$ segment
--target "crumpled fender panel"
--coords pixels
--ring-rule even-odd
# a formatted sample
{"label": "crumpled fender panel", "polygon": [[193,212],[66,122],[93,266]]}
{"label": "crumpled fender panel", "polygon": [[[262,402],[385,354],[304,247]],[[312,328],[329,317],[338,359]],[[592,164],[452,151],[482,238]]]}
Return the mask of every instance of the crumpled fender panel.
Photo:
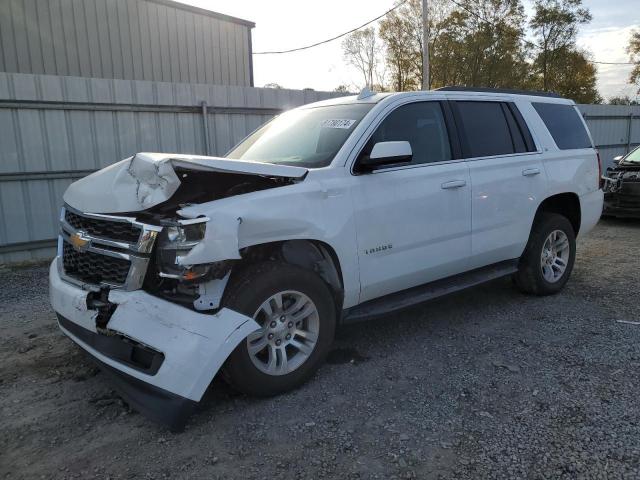
{"label": "crumpled fender panel", "polygon": [[[215,314],[202,314],[150,295],[140,290],[129,292],[111,290],[109,300],[118,305],[106,327],[165,354],[164,361],[155,375],[150,375],[113,360],[87,345],[66,331],[64,332],[89,353],[101,362],[118,371],[161,389],[191,400],[198,402],[223,363],[238,344],[259,327],[254,320],[244,315],[226,308]],[[54,310],[67,319],[83,327],[95,332],[94,312],[86,308],[86,292],[61,280],[58,273],[57,259],[52,262],[50,270],[50,297]]]}
{"label": "crumpled fender panel", "polygon": [[344,308],[358,303],[359,289],[359,279],[357,266],[355,225],[350,207],[349,186],[350,179],[340,177],[338,172],[327,188],[324,181],[313,179],[315,171],[311,170],[304,182],[250,193],[187,206],[177,211],[182,218],[191,219],[205,216],[209,219],[203,240],[187,254],[179,258],[178,262],[183,265],[192,265],[240,258],[239,250],[251,246],[280,241],[301,240],[318,240],[326,243],[334,249],[339,260],[344,284]]}
{"label": "crumpled fender panel", "polygon": [[189,219],[205,216],[209,218],[204,240],[187,254],[179,258],[179,263],[188,265],[240,258],[238,250],[248,246],[283,240],[306,239],[326,239],[328,228],[340,233],[347,219],[339,214],[339,209],[344,200],[345,192],[340,192],[333,201],[326,196],[318,185],[310,181],[303,184],[290,186],[222,199],[198,205],[191,205],[178,211],[179,215]]}

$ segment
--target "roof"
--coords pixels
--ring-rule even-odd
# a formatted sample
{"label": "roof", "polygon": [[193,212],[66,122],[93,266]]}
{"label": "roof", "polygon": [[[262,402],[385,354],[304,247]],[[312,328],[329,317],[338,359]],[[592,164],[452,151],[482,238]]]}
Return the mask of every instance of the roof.
{"label": "roof", "polygon": [[533,96],[557,98],[565,98],[554,92],[530,90],[510,89],[479,87],[449,86],[439,88],[435,90],[440,91],[463,92],[491,93]]}
{"label": "roof", "polygon": [[446,87],[436,90],[422,91],[392,92],[378,93],[361,98],[355,95],[336,97],[329,99],[304,105],[298,108],[313,108],[321,106],[348,104],[374,104],[388,98],[410,97],[418,99],[423,98],[428,98],[434,96],[449,98],[453,100],[458,99],[470,98],[487,99],[488,96],[493,95],[499,96],[504,100],[505,97],[510,98],[515,101],[519,97],[525,98],[529,101],[538,101],[548,103],[575,104],[572,100],[562,97],[557,94],[549,92],[480,88],[459,87]]}
{"label": "roof", "polygon": [[255,23],[251,21],[205,9],[172,0],[146,0],[146,1],[170,7],[190,12],[195,14],[209,16],[221,20],[242,25],[251,28],[255,28]]}

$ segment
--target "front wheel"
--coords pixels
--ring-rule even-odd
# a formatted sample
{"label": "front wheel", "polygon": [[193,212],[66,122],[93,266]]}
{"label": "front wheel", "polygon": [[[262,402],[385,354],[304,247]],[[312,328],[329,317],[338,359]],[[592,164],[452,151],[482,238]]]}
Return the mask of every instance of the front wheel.
{"label": "front wheel", "polygon": [[567,218],[559,214],[543,212],[536,219],[532,229],[528,243],[520,260],[519,270],[514,276],[515,283],[522,292],[539,295],[550,295],[558,292],[564,287],[570,276],[575,260],[575,233],[571,224]]}
{"label": "front wheel", "polygon": [[260,396],[271,396],[293,389],[309,378],[322,363],[333,341],[336,321],[335,307],[333,297],[326,283],[314,272],[289,264],[277,262],[267,262],[247,268],[231,281],[223,302],[225,306],[251,317],[262,327],[247,337],[246,341],[240,343],[229,357],[224,368],[225,375],[233,386],[244,393]]}

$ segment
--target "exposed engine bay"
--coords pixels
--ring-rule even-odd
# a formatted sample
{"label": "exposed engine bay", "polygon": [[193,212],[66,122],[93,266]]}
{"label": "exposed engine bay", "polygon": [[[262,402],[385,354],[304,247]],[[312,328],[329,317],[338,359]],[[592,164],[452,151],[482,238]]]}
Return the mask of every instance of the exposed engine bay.
{"label": "exposed engine bay", "polygon": [[216,262],[200,264],[182,265],[180,259],[191,251],[194,246],[205,238],[206,221],[201,221],[197,218],[190,222],[186,222],[178,215],[178,211],[192,204],[198,204],[291,184],[293,180],[284,178],[217,172],[196,172],[176,167],[175,172],[182,182],[171,198],[145,211],[130,214],[140,221],[160,225],[164,227],[158,238],[143,288],[149,292],[168,300],[196,310],[215,310],[219,304],[233,264],[236,260],[223,260]]}
{"label": "exposed engine bay", "polygon": [[622,162],[614,167],[607,168],[603,190],[605,194],[604,199],[604,209],[603,213],[610,216],[627,217],[635,217],[640,218],[640,164],[627,164]]}

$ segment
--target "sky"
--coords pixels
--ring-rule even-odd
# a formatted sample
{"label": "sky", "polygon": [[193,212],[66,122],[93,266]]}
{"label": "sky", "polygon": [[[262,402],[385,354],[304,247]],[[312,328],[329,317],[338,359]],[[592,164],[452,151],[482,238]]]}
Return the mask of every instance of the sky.
{"label": "sky", "polygon": [[[182,2],[256,22],[253,32],[253,52],[289,49],[314,43],[336,35],[360,25],[383,13],[393,6],[395,0],[323,0],[316,2],[297,0],[182,0]],[[332,90],[343,84],[354,90],[361,82],[358,73],[344,63],[340,39],[330,43],[300,52],[276,55],[254,55],[254,85],[260,87],[268,83],[276,83],[285,88],[301,89]],[[583,4],[592,11],[593,19],[591,23],[582,27],[578,36],[578,45],[590,51],[594,60],[613,62],[627,62],[628,58],[625,49],[633,29],[640,29],[640,11],[637,0],[583,0]],[[598,65],[598,88],[604,99],[621,95],[635,96],[635,88],[626,82],[632,66]],[[531,12],[531,0],[524,0],[526,11]]]}

